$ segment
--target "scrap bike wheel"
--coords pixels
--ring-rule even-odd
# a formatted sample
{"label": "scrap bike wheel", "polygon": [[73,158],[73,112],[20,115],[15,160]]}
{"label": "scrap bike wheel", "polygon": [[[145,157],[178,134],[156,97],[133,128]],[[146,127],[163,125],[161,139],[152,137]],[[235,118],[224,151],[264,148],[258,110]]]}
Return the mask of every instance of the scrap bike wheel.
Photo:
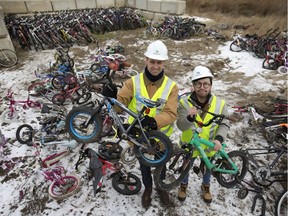
{"label": "scrap bike wheel", "polygon": [[18,60],[18,58],[15,52],[11,50],[7,49],[0,49],[0,66],[6,67],[8,67],[6,68],[11,67],[17,64]]}
{"label": "scrap bike wheel", "polygon": [[[243,151],[235,151],[229,152],[228,155],[233,162],[238,168],[238,172],[236,175],[226,174],[228,173],[215,172],[214,175],[216,179],[220,185],[227,188],[231,188],[237,185],[243,179],[247,172],[248,166],[248,159]],[[215,162],[220,165],[223,169],[231,170],[232,166],[231,165],[227,159],[221,159]]]}
{"label": "scrap bike wheel", "polygon": [[[189,171],[191,167],[191,155],[186,152],[185,150],[181,149],[174,149],[173,153],[170,159],[167,163],[162,166],[158,167],[154,170],[154,174],[153,174],[155,186],[159,189],[161,190],[168,191],[172,190],[178,187]],[[163,173],[165,173],[165,178],[162,177]]]}
{"label": "scrap bike wheel", "polygon": [[[66,122],[65,127],[66,130],[72,138],[79,142],[84,143],[90,143],[99,140],[102,131],[103,123],[101,116],[98,114],[94,115],[93,111],[91,108],[83,106],[78,106],[80,107],[73,108],[68,114],[66,118]],[[87,121],[91,121],[90,122],[87,126],[85,126]]]}
{"label": "scrap bike wheel", "polygon": [[62,200],[71,196],[77,192],[80,188],[81,184],[80,179],[78,176],[71,175],[67,176],[69,175],[61,177],[61,180],[54,180],[50,185],[48,189],[49,196],[54,199],[58,200]]}
{"label": "scrap bike wheel", "polygon": [[34,131],[34,130],[31,125],[27,124],[22,124],[24,125],[21,125],[17,128],[16,133],[16,139],[17,139],[19,143],[23,144],[27,144],[32,142]]}
{"label": "scrap bike wheel", "polygon": [[113,188],[118,192],[124,195],[130,195],[137,194],[141,189],[141,181],[136,175],[129,173],[128,172],[127,176],[124,176],[119,173],[118,173],[113,176],[112,183]]}
{"label": "scrap bike wheel", "polygon": [[159,131],[153,130],[150,131],[146,133],[146,135],[150,143],[150,147],[146,142],[145,139],[142,135],[136,140],[143,145],[137,147],[135,144],[135,154],[139,161],[141,163],[146,166],[153,167],[157,167],[165,164],[169,159],[170,158],[173,151],[171,140],[163,133]]}
{"label": "scrap bike wheel", "polygon": [[1,115],[1,118],[3,122],[7,123],[11,123],[15,121],[16,121],[16,120],[18,117],[18,115],[16,111],[14,109],[14,112],[9,109],[5,110],[4,110]]}

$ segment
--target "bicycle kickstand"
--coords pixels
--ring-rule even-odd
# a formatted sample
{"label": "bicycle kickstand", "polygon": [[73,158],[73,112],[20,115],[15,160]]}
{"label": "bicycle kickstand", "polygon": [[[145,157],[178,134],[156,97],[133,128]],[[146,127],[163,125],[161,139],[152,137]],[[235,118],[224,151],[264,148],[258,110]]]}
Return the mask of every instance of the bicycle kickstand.
{"label": "bicycle kickstand", "polygon": [[260,193],[256,194],[253,200],[253,203],[251,209],[251,213],[253,213],[255,209],[256,203],[258,199],[262,201],[261,211],[261,215],[259,216],[265,216],[266,206],[266,202],[263,196],[261,195],[263,194],[258,194]]}

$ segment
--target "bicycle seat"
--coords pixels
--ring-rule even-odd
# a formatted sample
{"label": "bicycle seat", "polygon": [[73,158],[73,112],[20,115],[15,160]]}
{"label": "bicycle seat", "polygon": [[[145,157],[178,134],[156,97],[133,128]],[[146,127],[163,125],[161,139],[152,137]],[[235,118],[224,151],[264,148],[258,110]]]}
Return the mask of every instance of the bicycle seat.
{"label": "bicycle seat", "polygon": [[139,95],[136,95],[136,99],[149,108],[154,108],[158,107],[162,104],[166,103],[166,100],[161,98],[158,98],[157,101],[154,101],[147,98],[145,98]]}

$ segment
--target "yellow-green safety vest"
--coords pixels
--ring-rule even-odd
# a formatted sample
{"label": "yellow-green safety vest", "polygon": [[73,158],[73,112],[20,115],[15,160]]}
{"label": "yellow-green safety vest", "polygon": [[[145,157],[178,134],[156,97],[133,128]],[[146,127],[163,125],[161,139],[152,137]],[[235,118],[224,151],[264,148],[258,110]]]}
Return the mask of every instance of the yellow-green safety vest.
{"label": "yellow-green safety vest", "polygon": [[[145,85],[144,80],[144,75],[145,74],[141,73],[137,75],[132,77],[134,97],[133,98],[130,102],[128,106],[129,109],[136,113],[137,113],[142,109],[143,105],[143,104],[136,99],[136,94],[137,94],[145,98],[149,98],[151,100],[155,101],[159,98],[163,99],[167,101],[171,91],[176,84],[175,82],[168,77],[164,75],[164,79],[162,84],[158,90],[155,93],[152,98],[150,98]],[[149,114],[147,114],[151,117],[155,116],[161,112],[166,103],[165,104],[161,104],[161,106],[155,108],[151,108]],[[159,130],[169,136],[172,134],[173,129],[172,124],[164,127]],[[128,122],[131,123],[134,119],[131,115],[128,119]]]}
{"label": "yellow-green safety vest", "polygon": [[[212,141],[215,138],[217,129],[218,129],[218,125],[215,123],[213,123],[208,126],[202,128],[202,132],[198,134],[201,138]],[[208,111],[212,113],[221,114],[224,106],[225,105],[225,101],[217,98],[217,97],[213,95],[212,98],[210,106],[208,110]],[[192,127],[187,130],[182,132],[182,135],[180,141],[183,145],[183,143],[187,143],[191,140],[193,135],[193,131],[198,127],[196,123],[194,123]],[[189,95],[180,99],[180,103],[187,109],[193,106],[187,99],[191,96]],[[207,113],[206,114],[203,120],[198,113],[196,116],[196,120],[205,123],[214,117],[211,114]],[[208,157],[212,157],[216,152],[216,151],[209,149],[206,145],[202,144],[201,145],[201,146],[204,150],[206,153]],[[199,151],[194,151],[192,157],[196,157],[200,155]]]}

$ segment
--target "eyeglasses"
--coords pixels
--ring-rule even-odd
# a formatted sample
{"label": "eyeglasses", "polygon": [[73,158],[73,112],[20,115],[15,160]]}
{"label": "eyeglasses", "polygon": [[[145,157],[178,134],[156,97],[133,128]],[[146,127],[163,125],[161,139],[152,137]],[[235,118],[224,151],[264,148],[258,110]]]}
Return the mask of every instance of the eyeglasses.
{"label": "eyeglasses", "polygon": [[194,82],[194,87],[199,88],[202,86],[204,86],[202,87],[206,89],[211,86],[211,84],[209,83],[204,83],[196,82],[195,84]]}

